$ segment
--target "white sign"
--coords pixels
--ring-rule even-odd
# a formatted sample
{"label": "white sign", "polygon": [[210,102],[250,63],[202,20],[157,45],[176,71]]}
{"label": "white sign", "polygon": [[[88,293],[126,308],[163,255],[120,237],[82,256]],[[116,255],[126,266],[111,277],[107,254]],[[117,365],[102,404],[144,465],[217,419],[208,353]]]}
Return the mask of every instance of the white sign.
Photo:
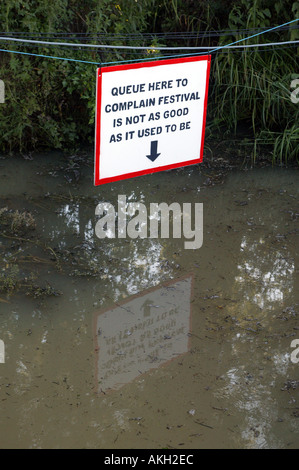
{"label": "white sign", "polygon": [[105,392],[111,389],[117,389],[152,369],[156,368],[187,352],[189,348],[191,319],[192,274],[188,277],[174,281],[158,288],[153,289],[132,298],[124,303],[117,305],[109,310],[95,315],[95,345],[97,357],[96,370],[97,390]]}
{"label": "white sign", "polygon": [[197,163],[202,161],[210,63],[210,56],[200,56],[109,67],[97,69],[97,100],[95,154],[95,185]]}

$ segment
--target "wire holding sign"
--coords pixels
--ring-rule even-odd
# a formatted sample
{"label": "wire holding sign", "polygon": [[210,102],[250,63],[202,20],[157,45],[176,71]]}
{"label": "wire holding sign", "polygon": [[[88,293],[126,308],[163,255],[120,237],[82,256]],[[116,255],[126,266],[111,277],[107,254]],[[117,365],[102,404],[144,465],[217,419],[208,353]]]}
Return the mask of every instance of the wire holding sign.
{"label": "wire holding sign", "polygon": [[95,151],[95,186],[114,181],[202,162],[206,115],[210,61],[210,56],[191,57],[101,68],[97,70],[97,93]]}

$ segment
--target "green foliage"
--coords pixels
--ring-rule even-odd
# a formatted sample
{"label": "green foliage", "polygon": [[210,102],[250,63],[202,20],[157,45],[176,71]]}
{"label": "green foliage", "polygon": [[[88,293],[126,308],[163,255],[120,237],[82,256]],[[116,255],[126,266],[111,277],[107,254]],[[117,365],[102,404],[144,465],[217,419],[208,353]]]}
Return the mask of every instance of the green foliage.
{"label": "green foliage", "polygon": [[[57,0],[53,3],[46,0],[1,0],[0,21],[2,30],[26,34],[41,33],[47,34],[60,33],[90,33],[99,42],[110,43],[109,35],[119,35],[112,43],[119,45],[127,44],[126,35],[135,34],[129,45],[153,46],[157,51],[144,53],[148,58],[162,55],[158,48],[165,44],[175,46],[223,45],[246,37],[234,32],[220,37],[203,37],[195,33],[207,31],[266,28],[292,20],[299,16],[299,2],[290,0],[174,0]],[[95,66],[81,63],[0,52],[0,77],[5,83],[5,103],[0,105],[0,151],[22,151],[43,147],[62,149],[75,146],[82,142],[92,142],[94,135],[95,95]],[[296,151],[298,135],[298,105],[290,101],[290,84],[294,74],[298,73],[295,48],[274,48],[263,50],[259,48],[229,51],[213,56],[211,74],[208,110],[209,130],[216,130],[219,136],[223,129],[236,134],[241,125],[250,131],[253,143],[252,150],[254,156],[262,144],[266,145],[276,159],[283,160],[297,158]],[[3,48],[31,53],[73,58],[97,63],[140,58],[134,51],[111,49],[101,54],[92,50],[69,50],[57,48],[28,46],[6,43]],[[251,38],[250,43],[298,39],[298,30],[290,29]],[[154,33],[175,32],[193,32],[192,38],[184,40],[172,39],[169,44],[159,36],[146,40],[143,35],[148,32]]]}
{"label": "green foliage", "polygon": [[[236,133],[241,122],[251,126],[253,140],[252,155],[256,157],[258,149],[266,146],[268,150],[272,152],[273,160],[285,161],[298,158],[299,132],[298,134],[299,106],[290,100],[290,85],[294,74],[298,66],[296,48],[274,48],[255,48],[250,50],[244,49],[242,53],[229,52],[219,55],[214,67],[214,84],[212,94],[213,103],[219,103],[214,108],[214,124],[221,124]],[[274,5],[265,0],[242,0],[238,4],[234,5],[228,17],[228,23],[231,30],[257,28],[269,28],[274,25],[292,20],[292,2],[275,1]],[[267,34],[267,41],[291,40],[290,31]],[[220,44],[226,44],[243,38],[239,35],[234,33],[230,38],[226,37],[220,38]],[[264,42],[264,35],[251,38],[250,43]]]}

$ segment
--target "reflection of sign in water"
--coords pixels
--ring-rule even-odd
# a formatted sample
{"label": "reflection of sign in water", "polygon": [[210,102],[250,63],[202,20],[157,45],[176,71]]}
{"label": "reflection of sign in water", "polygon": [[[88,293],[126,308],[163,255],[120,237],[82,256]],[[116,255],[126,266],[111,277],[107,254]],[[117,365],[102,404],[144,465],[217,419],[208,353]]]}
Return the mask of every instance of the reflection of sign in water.
{"label": "reflection of sign in water", "polygon": [[105,391],[109,389],[117,389],[144,373],[165,363],[188,351],[191,314],[190,304],[192,285],[192,276],[177,280],[134,297],[130,300],[102,313],[95,314],[95,339],[97,355],[97,361],[96,370],[98,391]]}

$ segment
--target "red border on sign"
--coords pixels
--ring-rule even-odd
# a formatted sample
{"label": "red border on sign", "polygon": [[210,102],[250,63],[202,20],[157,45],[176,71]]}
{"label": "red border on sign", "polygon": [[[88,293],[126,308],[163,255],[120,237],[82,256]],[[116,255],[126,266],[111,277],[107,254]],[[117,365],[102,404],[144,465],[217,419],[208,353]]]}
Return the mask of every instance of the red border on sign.
{"label": "red border on sign", "polygon": [[[94,179],[94,185],[99,185],[130,178],[181,167],[191,165],[202,162],[203,156],[204,140],[206,120],[208,93],[208,89],[210,69],[211,57],[209,54],[204,56],[195,56],[183,58],[169,59],[160,60],[148,62],[142,62],[134,64],[127,64],[105,67],[97,69],[97,78],[96,82],[97,86],[96,97],[96,112],[95,135],[95,156]],[[206,85],[204,103],[204,108],[200,156],[191,160],[143,170],[105,178],[100,178],[100,158],[101,128],[101,102],[102,80],[102,73],[151,67],[162,65],[175,64],[187,62],[193,62],[199,61],[203,60],[207,60]]]}

